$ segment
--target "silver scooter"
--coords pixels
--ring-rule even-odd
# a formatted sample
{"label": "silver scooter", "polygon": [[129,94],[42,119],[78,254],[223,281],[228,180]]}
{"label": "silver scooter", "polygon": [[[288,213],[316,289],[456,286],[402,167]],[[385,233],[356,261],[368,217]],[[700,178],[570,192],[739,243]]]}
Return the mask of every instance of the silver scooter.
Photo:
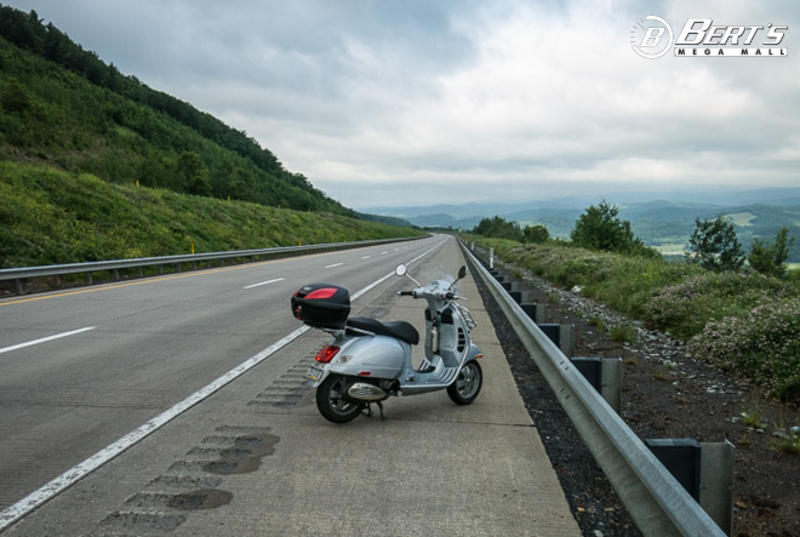
{"label": "silver scooter", "polygon": [[462,266],[455,281],[437,280],[423,286],[407,274],[407,267],[401,263],[394,272],[399,276],[406,276],[419,286],[415,289],[397,294],[426,299],[425,320],[425,356],[418,368],[413,367],[411,357],[412,345],[419,344],[419,334],[411,324],[403,321],[385,322],[363,317],[349,318],[349,295],[346,289],[331,284],[311,284],[300,289],[292,298],[292,309],[295,316],[313,327],[324,330],[333,335],[333,340],[316,354],[317,365],[309,368],[306,375],[316,389],[316,404],[323,417],[335,423],[350,422],[366,408],[371,413],[371,403],[377,403],[383,417],[382,402],[392,395],[413,395],[445,389],[455,404],[464,405],[474,402],[482,387],[482,371],[477,360],[483,357],[477,346],[470,341],[470,334],[476,324],[469,311],[459,304],[455,283],[466,275],[466,267]]}

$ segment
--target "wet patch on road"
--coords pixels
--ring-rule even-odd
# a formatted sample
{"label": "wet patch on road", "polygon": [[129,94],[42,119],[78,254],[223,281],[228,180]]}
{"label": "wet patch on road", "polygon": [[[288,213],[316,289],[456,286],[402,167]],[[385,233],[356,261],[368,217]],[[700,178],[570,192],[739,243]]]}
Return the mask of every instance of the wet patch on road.
{"label": "wet patch on road", "polygon": [[94,535],[106,535],[111,532],[128,531],[133,531],[135,535],[141,535],[154,532],[166,532],[173,531],[187,519],[184,515],[171,515],[159,513],[155,514],[135,512],[118,512],[112,514],[107,517],[99,524],[98,528],[101,532]]}
{"label": "wet patch on road", "polygon": [[140,536],[159,535],[173,531],[187,520],[187,514],[193,511],[213,510],[226,506],[234,500],[234,494],[221,488],[223,481],[222,477],[253,472],[260,467],[264,459],[275,453],[276,444],[280,443],[280,436],[271,433],[271,427],[260,427],[233,425],[222,425],[215,428],[214,433],[204,437],[199,445],[191,448],[184,457],[170,465],[166,473],[151,480],[143,491],[136,493],[125,500],[120,509],[108,515],[100,522],[91,535],[95,537],[119,536],[128,534]]}
{"label": "wet patch on road", "polygon": [[167,505],[171,508],[185,511],[198,510],[214,509],[230,503],[233,497],[232,493],[226,491],[214,489],[208,489],[206,490],[199,490],[172,496]]}

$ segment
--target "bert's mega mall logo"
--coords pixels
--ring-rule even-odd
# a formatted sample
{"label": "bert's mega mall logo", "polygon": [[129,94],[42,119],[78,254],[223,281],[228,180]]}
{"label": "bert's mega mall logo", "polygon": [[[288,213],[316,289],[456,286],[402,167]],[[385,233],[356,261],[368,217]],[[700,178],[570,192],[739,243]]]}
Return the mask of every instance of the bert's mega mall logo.
{"label": "bert's mega mall logo", "polygon": [[789,26],[769,23],[765,25],[717,25],[712,19],[704,18],[688,19],[677,36],[668,22],[659,16],[649,15],[634,23],[630,33],[630,39],[634,51],[644,58],[653,59],[664,56],[671,51],[676,57],[785,57],[788,53],[787,48],[781,46]]}

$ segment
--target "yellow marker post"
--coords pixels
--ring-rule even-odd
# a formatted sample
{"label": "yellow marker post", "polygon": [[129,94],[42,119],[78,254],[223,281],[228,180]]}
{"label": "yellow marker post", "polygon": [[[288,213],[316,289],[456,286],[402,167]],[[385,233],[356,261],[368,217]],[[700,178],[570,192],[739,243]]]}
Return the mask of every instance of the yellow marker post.
{"label": "yellow marker post", "polygon": [[193,255],[195,254],[195,250],[193,240],[190,240],[191,246],[191,254]]}

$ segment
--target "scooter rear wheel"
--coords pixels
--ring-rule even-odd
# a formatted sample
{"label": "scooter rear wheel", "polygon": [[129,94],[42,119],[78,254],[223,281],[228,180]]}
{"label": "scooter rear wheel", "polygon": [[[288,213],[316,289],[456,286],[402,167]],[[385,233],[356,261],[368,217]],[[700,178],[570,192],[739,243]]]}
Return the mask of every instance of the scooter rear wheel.
{"label": "scooter rear wheel", "polygon": [[330,374],[317,389],[316,394],[316,402],[318,410],[323,417],[332,422],[339,423],[345,423],[350,421],[359,415],[364,406],[363,402],[357,402],[347,398],[345,395],[348,388],[353,381],[345,376]]}
{"label": "scooter rear wheel", "polygon": [[482,369],[476,360],[471,360],[465,364],[459,373],[455,381],[447,388],[447,392],[452,401],[459,405],[466,405],[473,402],[480,392],[482,385]]}

